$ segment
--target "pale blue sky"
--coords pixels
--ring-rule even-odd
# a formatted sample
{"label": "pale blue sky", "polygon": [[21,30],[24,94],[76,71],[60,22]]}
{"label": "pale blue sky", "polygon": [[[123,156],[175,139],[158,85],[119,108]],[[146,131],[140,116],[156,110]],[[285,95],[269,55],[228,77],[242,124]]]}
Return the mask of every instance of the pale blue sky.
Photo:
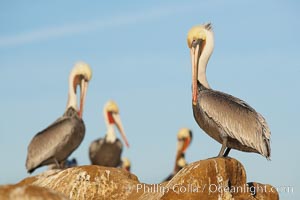
{"label": "pale blue sky", "polygon": [[[215,49],[208,66],[208,80],[212,88],[229,93],[244,100],[265,116],[272,132],[272,161],[268,161],[259,155],[233,151],[229,154],[240,161],[247,170],[247,179],[276,186],[294,186],[294,194],[281,193],[281,197],[292,199],[299,199],[299,177],[298,169],[300,162],[298,144],[300,137],[297,126],[299,122],[300,82],[299,78],[300,66],[299,62],[300,26],[299,2],[292,1],[162,1],[149,2],[135,1],[111,1],[105,4],[98,1],[50,1],[46,3],[39,1],[0,1],[0,44],[1,102],[0,151],[1,161],[0,184],[15,183],[26,177],[25,162],[28,144],[33,136],[63,114],[66,105],[69,73],[76,61],[82,60],[90,64],[93,70],[93,75],[87,95],[84,116],[86,127],[86,135],[81,145],[70,157],[76,157],[81,165],[89,164],[88,147],[93,140],[104,135],[106,130],[102,111],[104,103],[109,99],[114,99],[119,105],[124,127],[131,147],[123,152],[123,156],[129,157],[132,163],[132,172],[137,175],[142,182],[156,183],[164,179],[172,170],[175,157],[177,130],[183,126],[193,129],[194,139],[186,154],[187,161],[191,162],[216,156],[221,146],[204,133],[197,125],[194,120],[191,107],[191,67],[189,53],[186,42],[187,32],[192,26],[210,21],[213,25],[215,34]],[[39,173],[46,168],[41,168],[33,174]]]}

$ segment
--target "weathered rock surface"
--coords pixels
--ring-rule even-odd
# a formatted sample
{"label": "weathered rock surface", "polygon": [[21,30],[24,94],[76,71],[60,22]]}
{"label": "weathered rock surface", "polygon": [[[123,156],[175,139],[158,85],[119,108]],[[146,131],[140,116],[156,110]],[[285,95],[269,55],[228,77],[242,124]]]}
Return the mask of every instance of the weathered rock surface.
{"label": "weathered rock surface", "polygon": [[[57,191],[59,196],[62,194],[71,199],[129,199],[148,200],[199,199],[203,199],[207,200],[214,199],[236,200],[241,199],[252,200],[256,199],[265,200],[275,200],[279,199],[278,193],[271,186],[258,183],[251,183],[247,184],[245,170],[241,163],[232,158],[212,158],[205,160],[197,161],[185,167],[168,182],[157,184],[148,184],[140,183],[135,175],[129,173],[125,170],[91,165],[92,166],[85,166],[75,167],[63,170],[50,170],[36,176],[27,178],[12,187],[37,187],[33,190],[38,190]],[[0,188],[0,198],[3,193]],[[12,193],[12,191],[7,191],[7,193]]]}
{"label": "weathered rock surface", "polygon": [[0,199],[3,200],[41,200],[45,199],[58,200],[67,200],[69,199],[65,196],[53,190],[37,186],[31,185],[6,185],[4,186],[0,186]]}
{"label": "weathered rock surface", "polygon": [[259,199],[263,200],[266,199],[274,200],[279,199],[278,192],[271,190],[272,186],[255,183],[248,185],[246,181],[246,173],[244,167],[236,160],[232,158],[214,158],[195,162],[182,169],[165,187],[168,188],[168,192],[157,194],[156,193],[154,199],[160,199],[164,200],[171,199],[204,199],[209,200],[222,199],[226,200],[241,199]]}
{"label": "weathered rock surface", "polygon": [[21,185],[25,185],[30,184],[52,189],[65,195],[71,199],[80,199],[84,200],[89,199],[129,199],[129,195],[131,195],[131,188],[135,187],[139,182],[136,176],[131,174],[124,170],[115,168],[105,167],[93,165],[88,166],[84,166],[69,168],[61,171],[59,170],[53,170],[47,171],[39,175],[25,179],[18,184]]}

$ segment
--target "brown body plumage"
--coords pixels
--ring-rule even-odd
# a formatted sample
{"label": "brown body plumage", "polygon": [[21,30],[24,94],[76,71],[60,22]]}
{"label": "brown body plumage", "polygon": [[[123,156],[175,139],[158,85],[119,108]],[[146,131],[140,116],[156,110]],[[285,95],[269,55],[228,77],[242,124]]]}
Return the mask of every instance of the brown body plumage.
{"label": "brown body plumage", "polygon": [[83,120],[79,117],[77,113],[73,108],[69,108],[64,115],[46,129],[40,132],[33,138],[28,147],[28,153],[26,162],[26,166],[27,170],[31,173],[38,167],[50,164],[55,164],[65,160],[79,145],[82,141],[84,137],[85,131],[85,126]]}
{"label": "brown body plumage", "polygon": [[[81,63],[77,63],[71,72],[69,78],[69,93],[68,97],[67,108],[63,116],[58,119],[52,124],[42,131],[36,134],[31,141],[28,147],[28,152],[26,162],[26,168],[29,173],[31,173],[37,168],[46,165],[52,164],[56,164],[59,169],[60,163],[66,160],[69,155],[79,146],[82,141],[84,137],[85,131],[85,126],[82,117],[84,103],[89,80],[91,79],[92,73],[89,65],[79,62]],[[80,87],[80,103],[79,108],[77,107],[76,90],[78,84]]]}
{"label": "brown body plumage", "polygon": [[117,105],[114,101],[108,101],[104,107],[104,114],[105,120],[107,127],[107,132],[104,138],[100,138],[94,141],[90,144],[89,151],[89,155],[91,164],[112,167],[117,167],[121,165],[121,155],[123,148],[122,142],[116,137],[113,126],[116,126],[118,128],[126,146],[129,147],[128,143],[119,114],[119,109]]}
{"label": "brown body plumage", "polygon": [[[192,66],[193,100],[193,111],[195,119],[199,126],[210,136],[223,145],[218,156],[227,156],[231,148],[246,152],[253,152],[258,153],[269,159],[271,154],[270,141],[270,130],[264,118],[250,106],[246,102],[228,94],[211,89],[206,78],[206,67],[211,54],[212,54],[214,44],[212,28],[210,24],[207,24],[194,27],[189,31],[188,38],[188,45],[191,50]],[[226,146],[227,148],[226,152],[224,153]]]}

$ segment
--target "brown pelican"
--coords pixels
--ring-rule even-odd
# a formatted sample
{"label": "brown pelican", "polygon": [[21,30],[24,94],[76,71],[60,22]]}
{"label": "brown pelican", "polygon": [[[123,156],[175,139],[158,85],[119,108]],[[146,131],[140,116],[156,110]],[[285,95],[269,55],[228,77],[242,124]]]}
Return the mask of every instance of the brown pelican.
{"label": "brown pelican", "polygon": [[105,120],[107,127],[107,132],[104,138],[97,139],[91,143],[89,150],[89,155],[92,165],[98,165],[112,167],[116,167],[120,166],[121,162],[121,155],[123,147],[121,141],[117,138],[115,134],[113,125],[115,125],[119,130],[124,141],[126,146],[129,147],[129,145],[123,128],[119,114],[119,109],[116,102],[109,100],[104,107],[104,114]]}
{"label": "brown pelican", "polygon": [[[27,172],[31,173],[38,167],[54,163],[59,166],[62,161],[66,160],[69,155],[79,146],[83,139],[85,132],[85,126],[82,117],[84,104],[89,81],[91,80],[92,74],[91,68],[85,63],[80,62],[75,65],[70,74],[69,79],[69,85],[68,100],[66,110],[64,114],[52,124],[42,131],[36,134],[31,141],[28,147],[28,151],[26,163]],[[77,86],[80,86],[80,105],[78,110],[77,103]]]}
{"label": "brown pelican", "polygon": [[178,141],[177,146],[177,152],[175,162],[175,166],[173,172],[163,181],[168,181],[172,179],[181,169],[187,165],[185,158],[185,152],[186,150],[189,146],[192,140],[192,132],[190,129],[186,128],[181,128],[178,133],[177,136]]}
{"label": "brown pelican", "polygon": [[253,152],[258,153],[269,159],[271,154],[270,143],[270,138],[271,134],[267,123],[261,114],[257,112],[244,101],[228,94],[211,89],[207,81],[206,74],[206,67],[214,47],[214,37],[211,25],[210,23],[193,27],[188,33],[187,42],[190,49],[192,65],[192,106],[195,119],[199,126],[210,136],[223,145],[219,153],[218,157],[227,156],[231,148],[246,152]]}
{"label": "brown pelican", "polygon": [[121,159],[122,164],[121,162],[121,168],[129,172],[130,172],[131,168],[131,163],[129,159],[125,157]]}

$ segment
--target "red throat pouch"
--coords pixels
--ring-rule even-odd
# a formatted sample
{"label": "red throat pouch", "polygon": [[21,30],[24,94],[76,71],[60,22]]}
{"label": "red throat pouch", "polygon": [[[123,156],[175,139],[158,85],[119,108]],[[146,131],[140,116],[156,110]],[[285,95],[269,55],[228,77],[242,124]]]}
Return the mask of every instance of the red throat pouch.
{"label": "red throat pouch", "polygon": [[111,124],[115,123],[114,119],[112,115],[112,112],[107,112],[108,120],[109,124]]}

